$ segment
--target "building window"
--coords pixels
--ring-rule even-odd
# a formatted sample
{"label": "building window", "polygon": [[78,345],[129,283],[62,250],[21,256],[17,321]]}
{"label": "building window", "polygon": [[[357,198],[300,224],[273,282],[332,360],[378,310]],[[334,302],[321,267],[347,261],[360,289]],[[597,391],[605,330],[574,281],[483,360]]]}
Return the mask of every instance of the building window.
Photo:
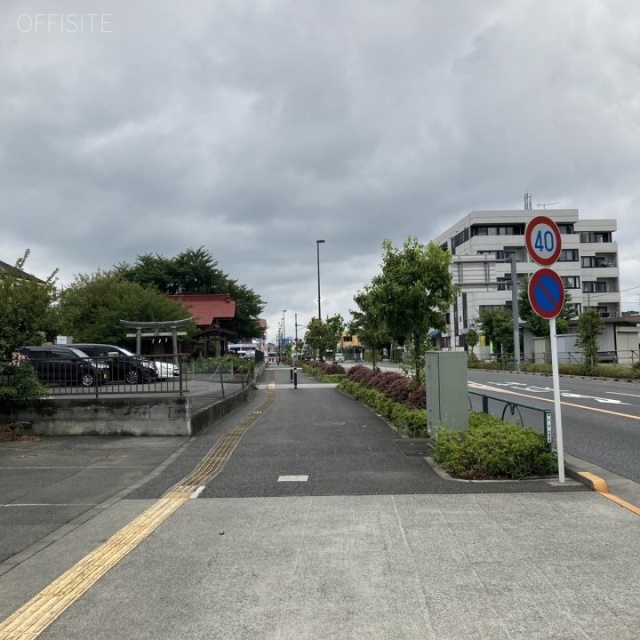
{"label": "building window", "polygon": [[499,236],[514,235],[523,236],[525,233],[525,224],[513,224],[511,225],[477,225],[471,227],[471,236]]}
{"label": "building window", "polygon": [[561,276],[565,289],[580,289],[580,277],[576,276]]}
{"label": "building window", "polygon": [[561,262],[577,262],[579,259],[579,251],[576,249],[562,249],[558,261]]}
{"label": "building window", "polygon": [[566,305],[566,309],[570,312],[572,318],[578,317],[582,312],[582,305],[579,303],[569,303]]}
{"label": "building window", "polygon": [[[507,307],[506,303],[505,305],[479,305],[479,314],[481,315],[484,313],[492,313],[499,309],[504,311]],[[508,304],[510,305],[510,301]]]}
{"label": "building window", "polygon": [[611,266],[615,266],[615,260],[607,258],[603,256],[586,256],[582,258],[581,264],[583,268],[602,268]]}
{"label": "building window", "polygon": [[452,254],[456,254],[456,248],[469,240],[469,230],[470,229],[466,228],[451,238],[451,246]]}
{"label": "building window", "polygon": [[607,293],[607,283],[605,282],[591,281],[583,282],[582,289],[583,293]]}
{"label": "building window", "polygon": [[573,223],[558,223],[557,225],[561,234],[566,235],[570,235],[574,233],[574,230]]}
{"label": "building window", "polygon": [[608,243],[612,242],[612,236],[611,232],[580,232],[580,243]]}

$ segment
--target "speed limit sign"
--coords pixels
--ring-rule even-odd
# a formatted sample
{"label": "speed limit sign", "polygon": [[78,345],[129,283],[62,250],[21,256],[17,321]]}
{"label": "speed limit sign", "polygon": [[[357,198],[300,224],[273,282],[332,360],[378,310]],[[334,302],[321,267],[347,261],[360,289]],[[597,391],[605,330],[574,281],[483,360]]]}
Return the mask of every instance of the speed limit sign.
{"label": "speed limit sign", "polygon": [[548,266],[556,262],[561,252],[562,247],[560,231],[556,223],[546,216],[537,216],[527,224],[525,234],[525,242],[527,250],[532,259],[537,263],[544,266]]}

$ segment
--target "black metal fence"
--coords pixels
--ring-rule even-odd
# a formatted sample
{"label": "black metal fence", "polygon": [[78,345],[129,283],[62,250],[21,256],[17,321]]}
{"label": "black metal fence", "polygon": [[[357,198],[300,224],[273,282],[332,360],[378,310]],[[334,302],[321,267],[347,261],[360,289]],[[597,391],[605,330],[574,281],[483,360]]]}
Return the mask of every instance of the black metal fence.
{"label": "black metal fence", "polygon": [[[186,370],[182,354],[154,355],[127,358],[126,356],[79,358],[36,358],[23,360],[19,366],[32,366],[39,381],[47,387],[52,396],[100,396],[121,394],[160,393],[176,393],[180,395],[188,389]],[[0,384],[11,385],[11,374],[7,373],[0,382]]]}
{"label": "black metal fence", "polygon": [[474,391],[468,391],[470,409],[492,415],[504,421],[515,423],[522,427],[530,427],[544,434],[548,450],[552,451],[551,411],[522,403],[509,400]]}

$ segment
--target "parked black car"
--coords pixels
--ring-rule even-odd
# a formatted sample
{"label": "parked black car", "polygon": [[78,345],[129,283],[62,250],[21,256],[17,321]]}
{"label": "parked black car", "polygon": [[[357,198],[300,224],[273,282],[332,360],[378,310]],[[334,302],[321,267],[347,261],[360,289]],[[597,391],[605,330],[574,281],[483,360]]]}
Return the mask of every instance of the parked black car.
{"label": "parked black car", "polygon": [[113,345],[90,343],[73,343],[74,348],[79,349],[98,361],[106,364],[110,372],[110,378],[114,381],[123,381],[129,384],[135,384],[157,380],[157,370],[153,362],[135,354],[125,348]]}
{"label": "parked black car", "polygon": [[56,345],[50,346],[22,346],[18,351],[28,359],[34,368],[40,381],[44,383],[59,385],[66,385],[70,384],[88,387],[103,383],[109,379],[109,370],[108,366],[93,359],[86,353],[75,347]]}

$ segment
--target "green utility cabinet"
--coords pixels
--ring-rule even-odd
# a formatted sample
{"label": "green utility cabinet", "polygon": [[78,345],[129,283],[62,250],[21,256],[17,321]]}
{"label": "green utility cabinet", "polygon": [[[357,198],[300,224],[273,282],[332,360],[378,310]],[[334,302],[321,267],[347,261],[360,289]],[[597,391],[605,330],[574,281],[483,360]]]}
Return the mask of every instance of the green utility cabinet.
{"label": "green utility cabinet", "polygon": [[425,375],[427,394],[427,423],[429,434],[435,438],[440,427],[453,430],[468,430],[469,421],[467,352],[454,352],[428,351],[425,356]]}

